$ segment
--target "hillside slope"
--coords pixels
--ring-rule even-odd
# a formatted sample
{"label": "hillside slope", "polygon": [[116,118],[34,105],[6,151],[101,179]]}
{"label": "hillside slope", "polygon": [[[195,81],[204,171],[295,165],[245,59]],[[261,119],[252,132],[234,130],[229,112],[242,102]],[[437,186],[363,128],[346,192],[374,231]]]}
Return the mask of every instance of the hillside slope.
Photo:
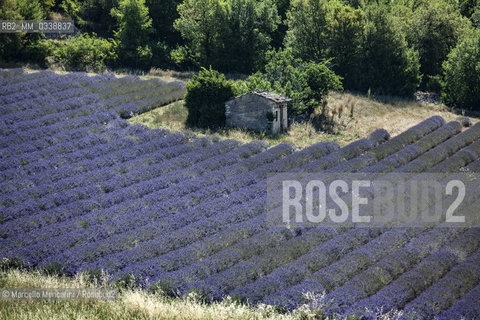
{"label": "hillside slope", "polygon": [[[220,300],[226,296],[254,303],[265,303],[293,309],[307,302],[305,292],[311,292],[325,314],[343,317],[358,313],[372,319],[378,311],[401,310],[417,319],[479,318],[478,289],[480,282],[480,239],[478,194],[469,194],[462,203],[461,212],[471,220],[474,227],[449,227],[440,221],[430,225],[376,226],[359,227],[348,224],[309,224],[296,226],[269,219],[272,209],[266,207],[268,177],[275,173],[288,172],[373,173],[382,175],[404,173],[412,177],[424,172],[451,174],[468,171],[478,173],[480,166],[480,124],[473,125],[464,119],[446,122],[441,116],[433,116],[391,138],[387,131],[380,129],[343,147],[331,142],[318,142],[299,151],[286,142],[272,147],[260,140],[244,143],[234,140],[222,140],[215,136],[195,137],[188,133],[173,133],[130,124],[118,116],[149,109],[171,98],[171,92],[182,90],[180,85],[117,78],[105,75],[90,78],[80,73],[61,76],[49,73],[25,74],[20,70],[1,71],[0,164],[0,260],[19,261],[25,266],[73,275],[82,271],[98,274],[107,271],[114,281],[132,282],[173,295],[182,295],[195,291],[208,300]],[[473,179],[468,185],[478,190],[480,180]],[[160,86],[152,98],[151,84]]]}

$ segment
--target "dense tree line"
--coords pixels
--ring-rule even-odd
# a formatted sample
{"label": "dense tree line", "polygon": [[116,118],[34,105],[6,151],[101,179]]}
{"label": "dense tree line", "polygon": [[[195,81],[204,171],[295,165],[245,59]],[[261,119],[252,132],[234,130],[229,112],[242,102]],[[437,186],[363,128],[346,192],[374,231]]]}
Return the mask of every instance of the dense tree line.
{"label": "dense tree line", "polygon": [[[36,34],[0,34],[0,57],[4,60],[28,60],[41,64],[57,62],[71,69],[87,69],[100,70],[107,66],[112,68],[123,67],[147,70],[151,67],[185,69],[211,68],[224,72],[251,75],[248,87],[255,83],[293,95],[311,95],[305,91],[293,90],[291,81],[281,84],[285,76],[272,73],[272,61],[288,61],[290,67],[303,75],[297,77],[299,87],[304,85],[307,70],[321,74],[320,69],[325,67],[337,74],[345,89],[382,94],[409,96],[417,89],[440,92],[448,104],[462,108],[478,108],[478,86],[479,60],[468,61],[478,56],[477,40],[480,26],[480,0],[281,0],[26,0],[3,0],[0,5],[0,20],[22,19],[71,18],[84,34],[65,40],[46,40]],[[311,109],[307,98],[303,99],[299,110]],[[463,99],[456,97],[461,91]]]}

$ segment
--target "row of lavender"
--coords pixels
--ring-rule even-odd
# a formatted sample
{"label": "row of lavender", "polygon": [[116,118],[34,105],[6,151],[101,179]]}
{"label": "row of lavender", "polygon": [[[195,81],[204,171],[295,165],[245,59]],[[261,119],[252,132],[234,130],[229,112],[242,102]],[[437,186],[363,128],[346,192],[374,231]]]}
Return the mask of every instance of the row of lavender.
{"label": "row of lavender", "polygon": [[[460,122],[445,123],[443,119],[434,117],[388,141],[388,134],[381,130],[342,149],[331,143],[319,143],[296,153],[287,143],[265,150],[266,145],[260,141],[242,145],[235,141],[219,141],[214,137],[198,139],[129,125],[108,110],[83,116],[78,111],[94,101],[108,101],[111,106],[150,91],[153,80],[138,91],[123,87],[119,80],[98,80],[96,87],[110,88],[112,94],[106,89],[91,90],[78,103],[61,103],[64,112],[73,117],[60,118],[57,111],[48,112],[59,120],[31,115],[39,110],[20,99],[24,109],[16,109],[13,104],[4,106],[5,135],[1,137],[2,156],[0,191],[2,195],[0,232],[1,256],[22,259],[26,264],[47,268],[60,265],[66,272],[106,269],[118,280],[132,274],[169,292],[183,294],[197,289],[214,300],[226,295],[293,308],[306,302],[303,293],[307,291],[328,293],[322,301],[326,313],[346,315],[382,306],[386,309],[401,309],[427,319],[450,307],[459,298],[470,312],[475,312],[473,304],[467,303],[476,292],[468,293],[480,281],[476,266],[479,241],[478,229],[452,230],[440,226],[426,230],[414,228],[391,229],[313,226],[292,229],[280,224],[273,228],[266,220],[265,202],[266,176],[273,172],[294,171],[375,172],[385,174],[394,172],[453,171],[465,167],[478,172],[480,126],[464,131]],[[452,280],[461,285],[450,301],[439,294]],[[478,212],[477,199],[470,199],[464,211]],[[40,130],[28,130],[26,123],[36,119]],[[426,272],[437,261],[445,262],[434,272]],[[8,76],[13,83],[23,83],[16,74]],[[455,270],[463,270],[464,278],[455,279]],[[425,271],[429,276],[428,281],[418,282],[415,277],[424,277]],[[122,80],[129,88],[132,77]],[[18,128],[26,128],[25,133],[17,134]],[[26,119],[17,123],[11,119]]]}
{"label": "row of lavender", "polygon": [[[106,108],[113,110],[125,117],[145,112],[154,108],[182,98],[185,92],[185,86],[180,82],[172,82],[168,83],[157,79],[141,80],[136,76],[130,76],[118,78],[111,74],[102,74],[95,76],[89,76],[85,73],[70,73],[63,76],[50,71],[44,71],[33,73],[19,73],[18,68],[8,72],[2,72],[8,76],[0,77],[0,102],[2,106],[1,110],[5,113],[13,113],[19,111],[25,111],[6,118],[10,123],[29,120],[39,116],[39,112],[44,116],[63,112],[62,106],[55,107],[58,102],[67,99],[70,103],[72,98],[78,98],[89,93],[101,100]],[[50,108],[44,111],[42,106]]]}
{"label": "row of lavender", "polygon": [[[451,247],[463,246],[463,256],[457,251],[450,255],[450,263],[432,275],[432,283],[451,267],[479,248],[479,240],[478,228],[466,233],[453,245],[447,242],[463,232],[447,234],[448,228],[440,227],[428,237],[419,233],[420,242],[413,233],[402,230],[394,230],[383,235],[385,230],[371,230],[353,229],[344,235],[345,230],[337,230],[319,228],[295,234],[270,229],[255,239],[251,239],[224,251],[218,257],[206,259],[202,257],[202,261],[170,273],[165,271],[165,265],[175,270],[185,257],[171,255],[142,266],[154,280],[160,280],[162,287],[182,293],[194,289],[201,290],[215,299],[227,294],[240,296],[251,301],[260,301],[264,298],[266,303],[293,303],[296,307],[299,301],[293,301],[292,297],[300,298],[302,292],[312,290],[318,292],[334,290],[333,280],[337,282],[337,287],[363,269],[374,263],[395,249],[411,243],[426,245],[437,261],[451,251]],[[430,168],[434,171],[459,169],[469,163],[468,169],[478,171],[479,164],[476,160],[480,152],[478,140],[480,128],[478,125],[462,134],[456,135],[461,126],[457,123],[451,123],[433,132],[413,145],[412,144],[364,170],[378,169],[382,166],[386,170],[396,165],[395,171],[420,172]],[[326,298],[334,302],[328,307],[329,312],[336,313],[343,311],[348,307],[348,299],[354,302],[363,296],[368,297],[410,268],[416,267],[415,274],[426,267],[414,266],[428,256],[429,252],[419,253],[410,266],[401,265],[406,261],[400,250],[389,257],[387,267],[392,267],[394,261],[397,265],[395,270],[386,269],[383,275],[387,279],[378,279],[378,270],[376,266],[360,280],[354,280]],[[365,286],[370,282],[378,286],[370,292],[360,293],[359,289]],[[376,304],[370,301],[361,307],[378,307],[382,305],[382,291]],[[409,293],[414,295],[405,297],[404,303],[429,286],[427,282],[416,291]],[[478,277],[468,277],[463,280],[471,286],[478,282]],[[478,202],[466,208],[467,212],[478,213]],[[192,250],[186,250],[190,254],[205,250],[197,246]],[[402,302],[397,300],[394,306],[387,305],[389,309],[394,307],[403,308]],[[433,240],[441,235],[444,243],[436,244]],[[345,259],[334,267],[335,263],[343,254]],[[356,248],[360,251],[354,255],[346,255]],[[341,279],[336,279],[342,270],[344,274]],[[302,285],[294,284],[305,279]],[[262,221],[257,219],[254,223],[258,225]],[[403,279],[412,280],[407,274]],[[129,271],[133,271],[135,266],[130,266]],[[274,249],[267,248],[273,243]],[[351,169],[351,164],[343,167]],[[311,278],[310,273],[319,278]],[[462,290],[467,290],[469,286],[464,286]],[[408,287],[400,287],[407,292]],[[402,292],[397,290],[395,297]],[[165,273],[155,277],[158,272]],[[434,251],[441,248],[439,254]],[[479,269],[472,269],[474,274]],[[362,308],[349,310],[353,312]],[[432,266],[429,261],[426,266]]]}

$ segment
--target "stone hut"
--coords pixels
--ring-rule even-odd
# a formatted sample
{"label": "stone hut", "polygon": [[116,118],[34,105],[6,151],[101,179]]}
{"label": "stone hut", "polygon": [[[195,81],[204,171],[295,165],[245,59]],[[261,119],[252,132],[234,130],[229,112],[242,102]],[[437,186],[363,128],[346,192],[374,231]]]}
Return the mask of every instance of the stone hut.
{"label": "stone hut", "polygon": [[284,131],[288,128],[287,104],[292,100],[286,97],[266,90],[250,92],[237,97],[226,102],[225,106],[226,124],[229,127],[236,127],[244,129],[249,129],[266,132],[273,134]]}

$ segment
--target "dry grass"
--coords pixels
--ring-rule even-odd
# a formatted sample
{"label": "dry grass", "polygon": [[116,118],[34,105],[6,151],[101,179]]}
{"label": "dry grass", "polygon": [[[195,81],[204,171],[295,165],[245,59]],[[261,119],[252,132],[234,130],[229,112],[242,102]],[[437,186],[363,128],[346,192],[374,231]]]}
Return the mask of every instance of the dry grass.
{"label": "dry grass", "polygon": [[178,101],[174,103],[134,117],[129,120],[132,123],[137,123],[145,125],[151,128],[161,128],[166,129],[172,132],[177,132],[185,130],[191,131],[198,136],[202,136],[214,134],[218,134],[223,139],[233,139],[244,142],[249,142],[255,140],[264,140],[268,142],[273,146],[282,142],[288,142],[297,145],[300,149],[320,141],[335,140],[335,138],[341,137],[341,135],[334,135],[316,131],[314,127],[310,122],[293,124],[288,133],[273,136],[258,132],[227,128],[223,128],[215,131],[200,129],[193,129],[186,127],[185,122],[188,115],[188,111],[184,106],[182,101]]}
{"label": "dry grass", "polygon": [[[138,75],[141,79],[146,80],[156,78],[169,82],[176,81],[188,82],[193,76],[195,72],[189,71],[184,71],[162,70],[153,68],[147,72],[138,71],[127,69],[106,70],[105,72],[109,72],[114,74],[118,77],[124,77],[130,75]],[[33,64],[26,64],[22,65],[8,65],[3,67],[20,67],[24,69],[28,73],[37,72],[45,69],[37,66]],[[66,71],[60,68],[54,68],[53,66],[48,69],[58,74],[67,74],[72,72],[70,71]],[[99,74],[90,72],[88,73],[91,77]]]}
{"label": "dry grass", "polygon": [[[409,128],[431,116],[436,115],[442,116],[447,121],[451,121],[461,115],[453,112],[447,108],[444,104],[420,103],[415,101],[396,98],[385,97],[378,100],[368,99],[367,97],[346,93],[332,92],[328,98],[329,104],[335,104],[344,106],[348,114],[352,106],[354,110],[352,121],[347,122],[343,130],[346,141],[356,140],[361,137],[365,137],[376,129],[383,128],[387,130],[393,137]],[[473,122],[478,122],[479,118],[471,118]]]}
{"label": "dry grass", "polygon": [[[192,297],[184,299],[170,299],[159,295],[155,295],[142,290],[126,290],[119,293],[116,300],[112,301],[0,301],[0,319],[146,319],[174,319],[178,320],[211,319],[238,319],[242,320],[253,319],[274,319],[283,320],[304,318],[306,313],[286,314],[276,313],[272,307],[266,306],[251,307],[234,303],[230,300],[221,303],[205,304]],[[6,272],[0,272],[0,288],[41,288],[75,288],[100,287],[101,284],[93,285],[80,275],[73,279],[54,276],[46,276],[36,272],[29,272],[14,270]]]}
{"label": "dry grass", "polygon": [[[440,115],[448,121],[453,120],[460,115],[451,111],[443,104],[420,103],[413,101],[385,97],[382,101],[370,99],[368,97],[346,93],[333,92],[328,96],[325,114],[335,125],[333,133],[323,132],[318,130],[320,126],[315,119],[323,110],[317,110],[309,121],[293,124],[287,133],[272,136],[261,133],[242,130],[225,128],[215,131],[186,128],[185,123],[188,112],[181,101],[162,107],[132,118],[129,122],[143,124],[151,128],[162,128],[174,132],[185,130],[191,130],[199,136],[217,133],[222,139],[232,139],[247,142],[258,139],[265,140],[273,145],[285,142],[292,143],[301,149],[321,141],[334,141],[343,146],[351,142],[367,136],[376,129],[385,128],[393,137],[433,115]],[[472,122],[477,122],[479,118],[472,118]]]}
{"label": "dry grass", "polygon": [[[171,82],[172,81],[177,81],[188,82],[193,76],[196,73],[192,71],[182,71],[166,70],[151,68],[148,72],[139,74],[142,79],[159,78],[165,81]],[[123,72],[115,71],[115,74],[123,75],[130,74],[128,71]]]}
{"label": "dry grass", "polygon": [[[84,301],[65,300],[61,301],[8,301],[0,299],[0,320],[9,320],[16,319],[21,320],[40,319],[44,320],[81,319],[110,319],[114,320],[127,319],[149,320],[151,319],[172,320],[292,320],[335,319],[324,317],[322,310],[322,295],[306,294],[306,299],[320,301],[310,306],[303,306],[290,313],[279,313],[272,306],[260,305],[254,307],[236,303],[228,297],[224,302],[207,304],[202,302],[193,295],[188,296],[184,299],[176,299],[168,298],[159,294],[153,294],[141,289],[131,290],[119,290],[115,300],[101,301],[96,300]],[[110,288],[107,283],[108,279],[104,278],[100,283],[92,283],[80,274],[74,278],[44,275],[36,271],[28,271],[11,269],[6,271],[0,271],[0,293],[2,289],[25,288]],[[387,314],[378,314],[377,319],[382,320],[397,319],[395,311]],[[352,320],[359,320],[354,318],[348,318]]]}

